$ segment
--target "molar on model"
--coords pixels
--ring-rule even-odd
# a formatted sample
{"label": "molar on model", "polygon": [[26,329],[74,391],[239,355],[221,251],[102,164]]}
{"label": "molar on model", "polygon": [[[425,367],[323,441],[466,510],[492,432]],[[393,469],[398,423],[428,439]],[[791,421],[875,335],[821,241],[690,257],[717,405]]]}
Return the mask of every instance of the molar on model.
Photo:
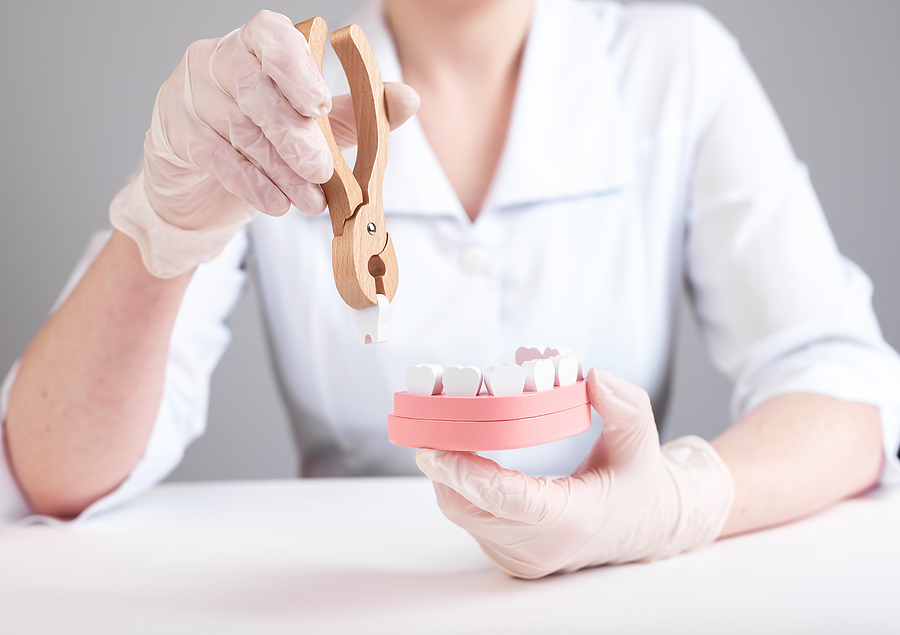
{"label": "molar on model", "polygon": [[539,392],[553,389],[556,375],[554,364],[551,360],[543,359],[535,359],[527,361],[522,364],[526,379],[524,388],[526,392]]}
{"label": "molar on model", "polygon": [[553,363],[555,371],[555,386],[566,386],[574,384],[578,379],[580,367],[576,356],[559,354],[548,359]]}
{"label": "molar on model", "polygon": [[[561,346],[555,346],[542,348],[534,346],[528,346],[517,349],[515,356],[517,364],[522,365],[528,361],[544,359],[552,359],[556,357],[571,357],[575,359],[577,365],[575,381],[580,381],[584,379],[583,364],[583,354],[569,347]],[[559,361],[554,361],[557,375],[555,381],[555,386],[570,385],[568,365],[572,362],[565,362],[563,378],[567,383],[560,383],[559,370]]]}
{"label": "molar on model", "polygon": [[407,392],[411,395],[419,395],[424,396],[439,395],[443,390],[443,368],[437,364],[424,364],[411,366],[407,369],[405,378],[406,382]]}
{"label": "molar on model", "polygon": [[526,379],[525,371],[521,366],[514,364],[508,364],[504,365],[493,365],[488,367],[484,374],[484,384],[489,394],[493,396],[511,396],[521,394],[524,390]]}
{"label": "molar on model", "polygon": [[482,370],[474,366],[451,366],[444,371],[443,379],[444,393],[449,396],[462,397],[473,397],[478,395],[483,382]]}

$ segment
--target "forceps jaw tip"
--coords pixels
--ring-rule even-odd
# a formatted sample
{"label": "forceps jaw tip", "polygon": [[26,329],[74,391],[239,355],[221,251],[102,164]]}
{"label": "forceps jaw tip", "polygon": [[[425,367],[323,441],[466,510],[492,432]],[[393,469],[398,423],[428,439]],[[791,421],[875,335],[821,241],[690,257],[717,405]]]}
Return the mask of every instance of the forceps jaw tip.
{"label": "forceps jaw tip", "polygon": [[[368,311],[365,323],[372,320],[373,311],[380,315],[359,339],[377,342],[385,340],[387,315],[382,305],[388,306],[396,291],[398,279],[397,262],[390,236],[385,225],[381,191],[388,154],[390,130],[384,97],[384,87],[374,54],[361,28],[356,24],[332,32],[331,43],[342,65],[350,86],[358,134],[357,160],[352,172],[337,147],[327,115],[316,120],[331,149],[335,165],[334,175],[323,187],[331,217],[334,238],[332,245],[335,284],[342,298],[354,311],[354,321],[359,311]],[[321,69],[328,26],[322,18],[316,17],[295,25],[307,40],[312,55]]]}

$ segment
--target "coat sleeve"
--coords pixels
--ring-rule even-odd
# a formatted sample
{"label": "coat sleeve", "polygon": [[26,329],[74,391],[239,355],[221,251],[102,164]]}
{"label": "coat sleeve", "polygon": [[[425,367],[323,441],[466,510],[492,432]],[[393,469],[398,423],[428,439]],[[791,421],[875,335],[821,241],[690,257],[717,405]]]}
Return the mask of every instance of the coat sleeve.
{"label": "coat sleeve", "polygon": [[795,392],[814,392],[844,400],[872,404],[880,409],[886,463],[881,482],[897,482],[900,471],[896,455],[900,436],[900,357],[883,339],[872,305],[872,283],[863,271],[839,252],[805,166],[795,156],[776,114],[733,38],[704,13],[697,23],[695,35],[698,84],[705,110],[705,122],[695,151],[685,248],[688,283],[706,347],[716,367],[735,383],[730,412],[735,420],[773,396]]}
{"label": "coat sleeve", "polygon": [[[146,449],[130,474],[119,487],[93,504],[73,521],[79,521],[119,505],[145,491],[165,478],[179,463],[187,446],[205,431],[211,375],[230,341],[230,332],[225,321],[240,298],[247,278],[243,265],[247,248],[247,235],[242,232],[235,237],[216,260],[198,267],[185,293],[171,335],[161,403]],[[58,521],[32,514],[16,483],[9,464],[4,434],[0,434],[0,524],[37,522],[54,523]],[[111,234],[107,231],[94,235],[59,298],[53,310],[63,302],[102,249]],[[19,364],[18,360],[7,375],[0,389],[0,429],[5,422],[9,396]]]}

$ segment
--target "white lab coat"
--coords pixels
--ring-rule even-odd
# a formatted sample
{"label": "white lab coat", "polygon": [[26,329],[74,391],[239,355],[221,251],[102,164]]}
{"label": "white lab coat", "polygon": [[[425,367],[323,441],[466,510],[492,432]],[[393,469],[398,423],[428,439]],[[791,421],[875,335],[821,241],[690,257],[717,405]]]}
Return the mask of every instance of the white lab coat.
{"label": "white lab coat", "polygon": [[[296,433],[304,475],[417,474],[412,450],[389,444],[385,420],[409,364],[486,365],[511,361],[517,345],[563,344],[583,351],[586,366],[601,366],[648,389],[660,419],[665,409],[680,288],[687,283],[713,364],[735,382],[731,416],[737,418],[769,398],[793,391],[808,391],[876,405],[881,409],[888,480],[895,478],[900,427],[900,358],[883,340],[871,306],[871,283],[862,271],[838,253],[803,164],[797,160],[776,117],[733,38],[702,10],[684,5],[635,5],[567,0],[538,0],[527,44],[507,144],[484,207],[475,224],[469,221],[415,118],[394,133],[384,187],[385,214],[399,262],[400,286],[392,305],[390,341],[380,346],[359,346],[349,312],[334,288],[330,260],[331,226],[327,215],[311,218],[293,210],[284,218],[259,217],[217,260],[199,268],[188,289],[173,331],[161,408],[145,454],[120,488],[91,507],[82,517],[118,504],[164,479],[205,426],[209,378],[230,337],[224,322],[245,284],[244,260],[249,253],[258,282],[276,367]],[[507,466],[529,472],[568,473],[581,461],[602,428],[597,420],[589,432],[564,441],[498,456]],[[357,16],[373,47],[385,82],[402,80],[397,57],[376,3]],[[15,520],[29,513],[0,458],[0,518]],[[328,76],[335,93],[345,92],[346,81],[333,58]],[[2,421],[13,370],[0,399]]]}

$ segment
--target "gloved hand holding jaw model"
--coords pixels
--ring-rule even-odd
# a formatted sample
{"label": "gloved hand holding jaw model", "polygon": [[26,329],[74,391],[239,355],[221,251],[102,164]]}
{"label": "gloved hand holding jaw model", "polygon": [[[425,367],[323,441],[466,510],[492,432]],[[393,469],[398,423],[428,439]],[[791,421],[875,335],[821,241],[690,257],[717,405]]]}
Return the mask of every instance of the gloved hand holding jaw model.
{"label": "gloved hand holding jaw model", "polygon": [[665,558],[715,541],[721,532],[733,502],[734,486],[728,468],[710,444],[698,437],[683,437],[661,447],[648,395],[643,389],[602,370],[592,369],[587,376],[591,404],[604,421],[602,433],[589,455],[572,476],[558,479],[534,478],[502,468],[491,460],[468,453],[418,450],[417,465],[433,482],[440,508],[447,517],[473,535],[487,555],[505,572],[520,578],[536,578],[556,572],[571,572],[588,566]]}
{"label": "gloved hand holding jaw model", "polygon": [[[158,94],[145,144],[142,172],[115,197],[109,212],[113,226],[137,241],[146,269],[159,278],[175,277],[218,255],[229,240],[260,212],[276,216],[284,215],[292,203],[304,213],[317,214],[325,210],[325,199],[320,186],[333,175],[333,158],[314,118],[330,114],[337,143],[343,147],[356,145],[354,114],[349,94],[332,100],[328,86],[311,55],[306,40],[284,15],[264,11],[224,38],[194,42]],[[419,101],[416,92],[404,84],[386,84],[386,103],[392,127],[399,126],[417,111]]]}

